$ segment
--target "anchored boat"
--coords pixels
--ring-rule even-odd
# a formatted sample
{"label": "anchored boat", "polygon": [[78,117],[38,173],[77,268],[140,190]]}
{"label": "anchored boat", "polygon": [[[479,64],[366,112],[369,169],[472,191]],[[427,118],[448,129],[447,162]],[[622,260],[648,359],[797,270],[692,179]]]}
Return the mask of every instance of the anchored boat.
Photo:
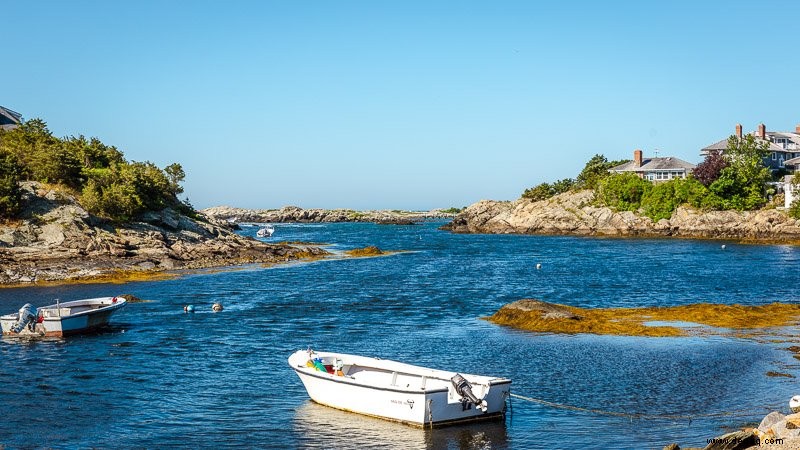
{"label": "anchored boat", "polygon": [[0,325],[3,335],[12,336],[63,336],[90,331],[107,325],[113,313],[127,304],[126,298],[121,297],[104,297],[66,302],[37,308],[30,304],[26,304],[16,313],[0,316]]}
{"label": "anchored boat", "polygon": [[275,230],[275,228],[271,226],[267,225],[257,230],[256,236],[264,238],[267,237],[271,237]]}
{"label": "anchored boat", "polygon": [[510,379],[457,373],[421,367],[390,360],[337,353],[300,350],[291,355],[288,360],[289,365],[298,375],[313,401],[335,408],[418,426],[439,426],[468,421],[499,419],[504,417],[511,384]]}

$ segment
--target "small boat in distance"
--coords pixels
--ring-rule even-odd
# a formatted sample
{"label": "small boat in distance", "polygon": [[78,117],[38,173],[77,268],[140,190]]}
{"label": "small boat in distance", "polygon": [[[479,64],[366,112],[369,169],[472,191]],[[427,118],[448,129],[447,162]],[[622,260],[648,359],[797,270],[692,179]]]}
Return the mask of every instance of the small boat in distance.
{"label": "small boat in distance", "polygon": [[275,230],[272,226],[267,225],[258,229],[257,234],[256,232],[257,237],[271,237]]}
{"label": "small boat in distance", "polygon": [[30,304],[26,304],[16,313],[0,316],[0,325],[3,336],[54,336],[58,337],[92,331],[107,325],[113,313],[127,304],[126,298],[121,297],[105,297],[64,302],[37,308]]}
{"label": "small boat in distance", "polygon": [[288,363],[301,379],[311,399],[318,403],[335,408],[421,427],[435,427],[463,422],[484,420],[501,419],[505,417],[506,401],[510,394],[511,379],[457,373],[421,367],[389,360],[346,354],[326,352],[316,352],[309,349],[295,352],[288,359]]}

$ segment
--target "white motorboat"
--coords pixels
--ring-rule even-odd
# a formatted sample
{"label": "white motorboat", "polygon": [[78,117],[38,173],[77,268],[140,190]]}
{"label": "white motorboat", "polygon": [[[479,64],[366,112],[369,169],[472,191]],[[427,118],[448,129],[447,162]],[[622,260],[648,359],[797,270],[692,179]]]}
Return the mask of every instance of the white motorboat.
{"label": "white motorboat", "polygon": [[26,304],[16,313],[0,316],[0,325],[3,335],[12,336],[65,336],[94,330],[107,325],[113,313],[127,304],[126,298],[121,297],[105,297],[64,302],[37,308],[30,304]]}
{"label": "white motorboat", "polygon": [[270,226],[266,226],[259,228],[259,229],[256,234],[257,236],[262,238],[267,237],[271,237],[275,230],[274,227]]}
{"label": "white motorboat", "polygon": [[310,398],[315,402],[335,408],[422,427],[439,426],[468,421],[499,419],[504,417],[511,384],[510,379],[457,373],[421,367],[389,360],[347,354],[301,350],[290,355],[288,362],[303,383]]}

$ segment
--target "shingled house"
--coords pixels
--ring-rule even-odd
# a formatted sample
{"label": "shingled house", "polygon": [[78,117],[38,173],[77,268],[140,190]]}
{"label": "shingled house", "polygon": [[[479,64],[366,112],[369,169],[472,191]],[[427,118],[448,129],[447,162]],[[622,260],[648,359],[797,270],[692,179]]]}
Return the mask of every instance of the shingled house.
{"label": "shingled house", "polygon": [[[793,132],[781,132],[767,131],[766,127],[763,123],[758,125],[757,130],[748,134],[753,135],[757,143],[767,142],[769,154],[764,158],[764,165],[774,172],[784,168],[793,169],[800,164],[800,129],[798,124]],[[726,150],[728,139],[725,139],[701,149],[701,155],[705,156],[712,150],[718,151],[722,153]],[[742,125],[738,123],[735,127],[735,136],[739,139],[743,139]]]}
{"label": "shingled house", "polygon": [[674,157],[656,157],[644,158],[642,150],[638,149],[634,151],[634,156],[633,160],[610,169],[609,172],[618,173],[632,172],[647,180],[657,182],[662,181],[666,181],[678,178],[686,178],[693,171],[696,166],[690,163]]}
{"label": "shingled house", "polygon": [[21,114],[7,108],[0,106],[0,129],[6,130],[10,130],[16,128],[21,124],[22,118]]}

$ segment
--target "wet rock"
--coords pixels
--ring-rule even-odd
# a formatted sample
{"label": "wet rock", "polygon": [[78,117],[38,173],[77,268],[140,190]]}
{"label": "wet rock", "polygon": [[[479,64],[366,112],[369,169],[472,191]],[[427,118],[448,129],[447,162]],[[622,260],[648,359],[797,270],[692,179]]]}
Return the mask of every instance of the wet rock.
{"label": "wet rock", "polygon": [[744,450],[754,445],[758,445],[758,439],[752,431],[737,431],[714,438],[712,442],[707,445],[703,450]]}
{"label": "wet rock", "polygon": [[522,299],[506,305],[502,308],[515,309],[527,312],[539,312],[542,318],[549,319],[561,319],[580,320],[581,317],[568,309],[565,306],[553,303],[549,303],[533,299]]}

